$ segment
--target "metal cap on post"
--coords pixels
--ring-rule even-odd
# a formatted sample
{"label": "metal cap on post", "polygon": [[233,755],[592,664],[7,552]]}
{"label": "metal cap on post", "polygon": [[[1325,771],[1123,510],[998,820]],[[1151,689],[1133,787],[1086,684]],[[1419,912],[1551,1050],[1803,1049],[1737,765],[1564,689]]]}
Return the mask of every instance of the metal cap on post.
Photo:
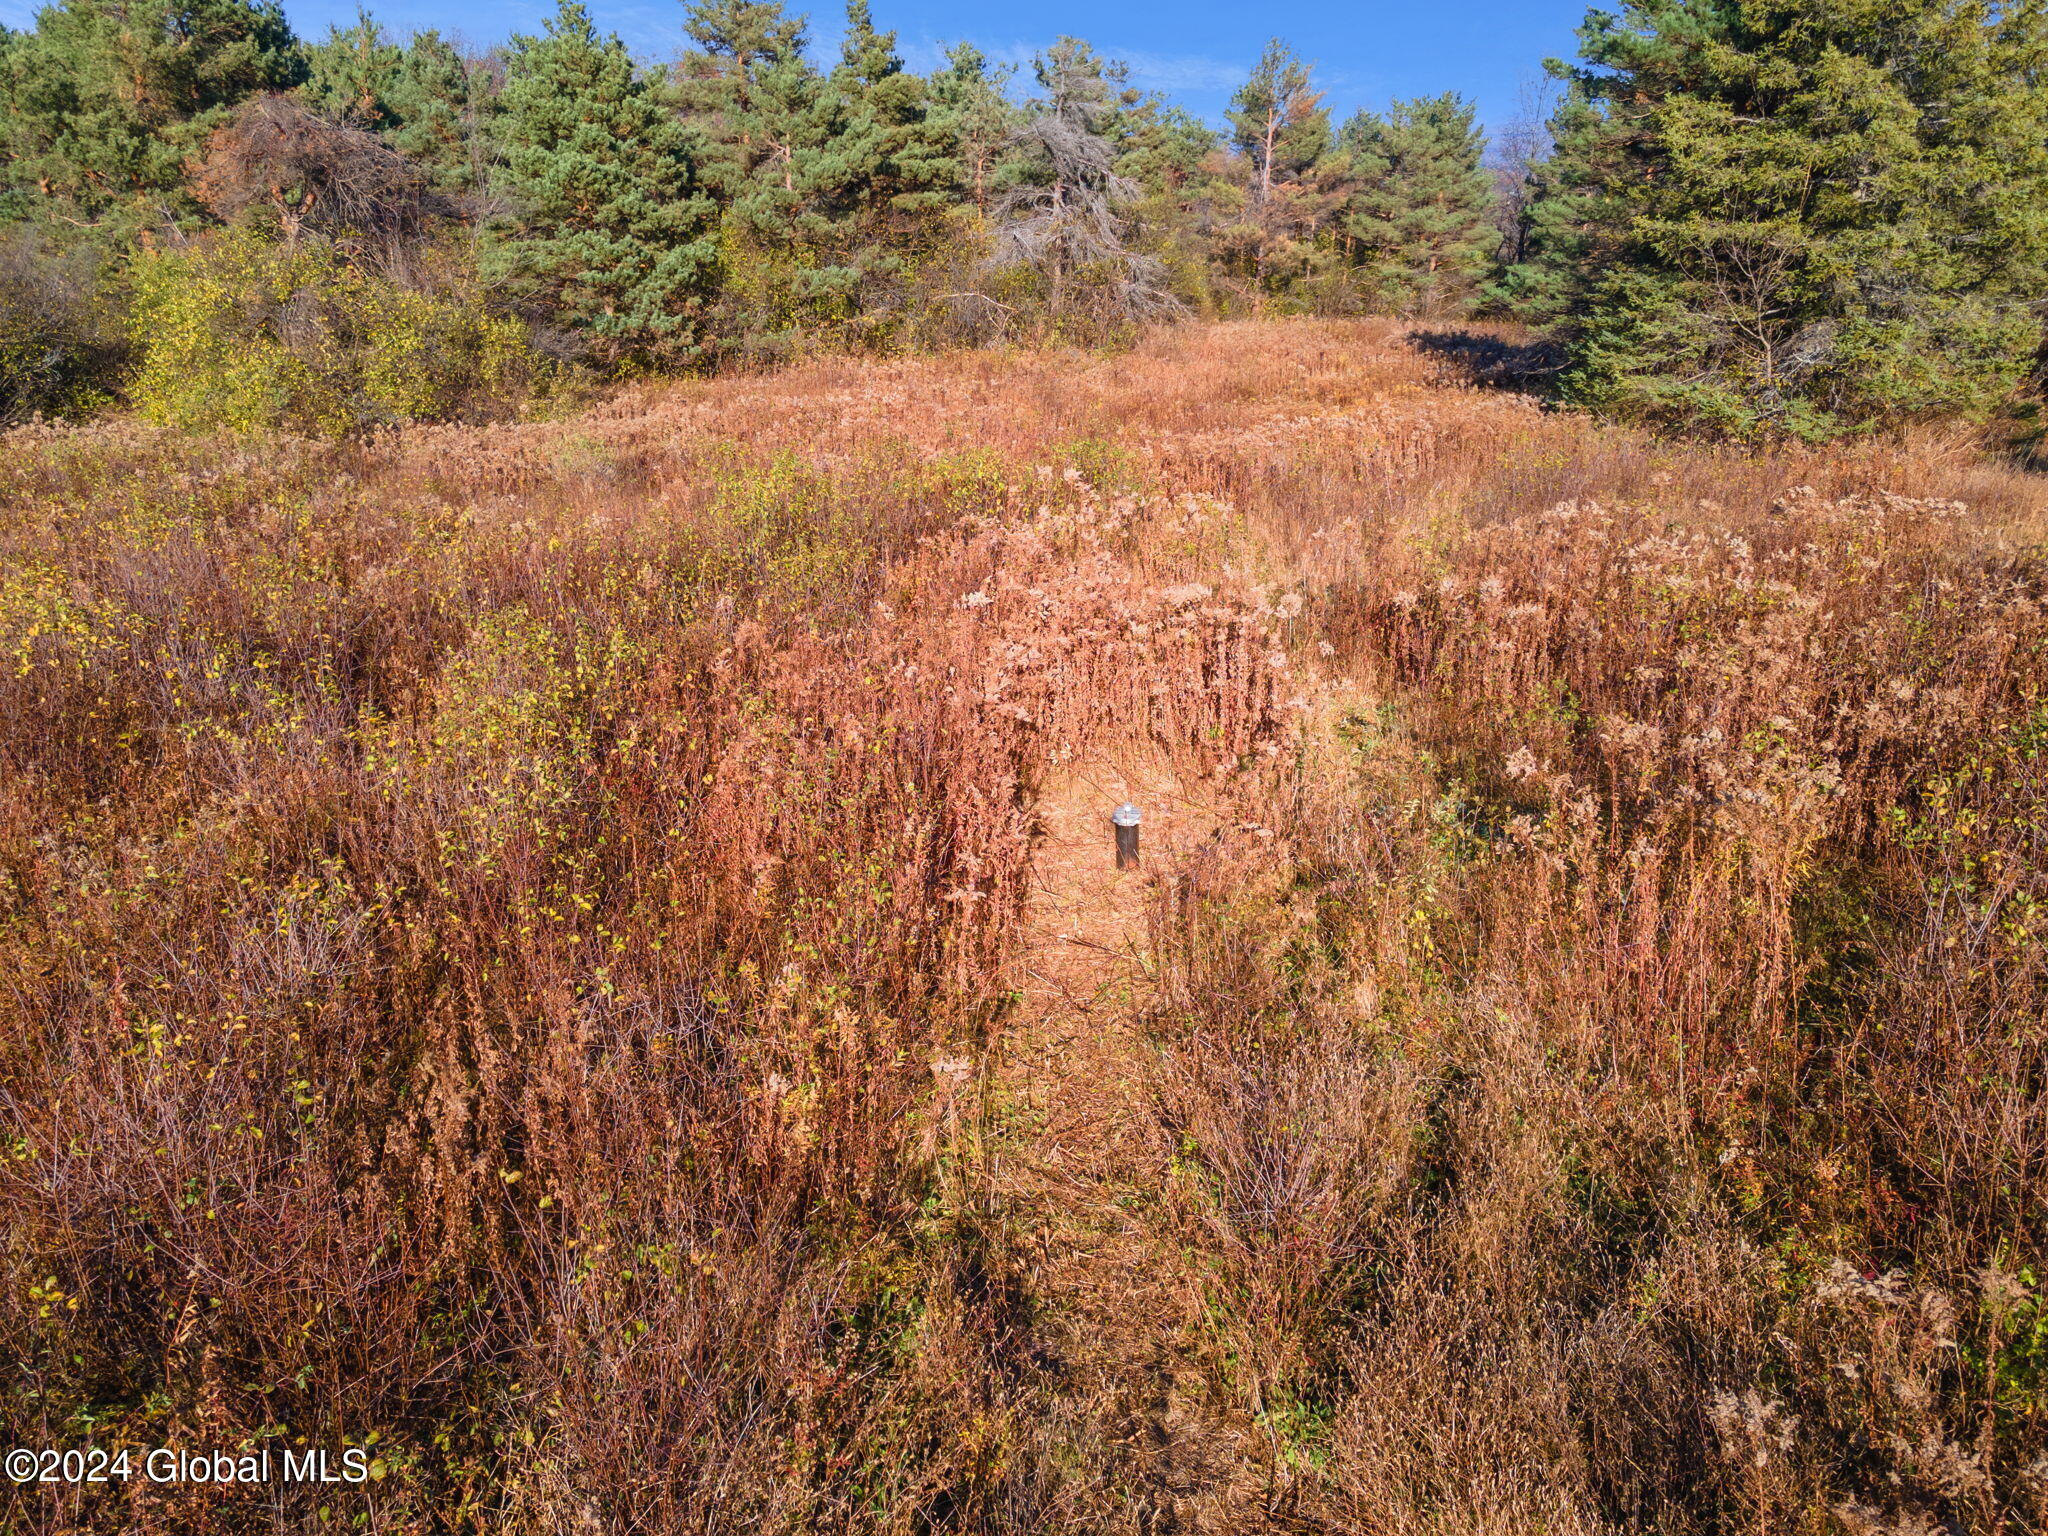
{"label": "metal cap on post", "polygon": [[1139,862],[1139,831],[1142,818],[1139,808],[1134,804],[1126,802],[1116,808],[1111,817],[1115,832],[1116,854],[1116,868],[1135,867]]}

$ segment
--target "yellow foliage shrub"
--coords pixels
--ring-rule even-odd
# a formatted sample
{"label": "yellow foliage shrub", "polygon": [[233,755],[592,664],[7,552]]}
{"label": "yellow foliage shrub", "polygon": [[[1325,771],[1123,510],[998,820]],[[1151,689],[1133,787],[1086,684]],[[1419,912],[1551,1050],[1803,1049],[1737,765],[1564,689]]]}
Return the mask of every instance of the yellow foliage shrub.
{"label": "yellow foliage shrub", "polygon": [[149,420],[193,430],[296,430],[336,437],[390,423],[497,414],[531,388],[539,364],[518,321],[488,315],[470,295],[407,288],[351,263],[332,244],[273,242],[252,231],[230,231],[195,246],[146,254],[137,267],[132,325],[140,361],[130,397]]}

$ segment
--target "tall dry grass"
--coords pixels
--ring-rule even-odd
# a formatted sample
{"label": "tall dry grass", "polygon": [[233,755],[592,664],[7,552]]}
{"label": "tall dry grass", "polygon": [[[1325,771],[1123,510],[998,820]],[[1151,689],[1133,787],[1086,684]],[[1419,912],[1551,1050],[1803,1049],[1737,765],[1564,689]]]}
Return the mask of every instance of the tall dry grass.
{"label": "tall dry grass", "polygon": [[[20,434],[6,445],[4,955],[0,1018],[6,1439],[12,1444],[371,1446],[377,1528],[726,1529],[742,1518],[785,1530],[994,1519],[1015,1495],[1004,1462],[1025,1307],[945,1175],[947,1096],[1001,1024],[1036,776],[1112,724],[1206,759],[1250,752],[1279,722],[1260,619],[1202,589],[1160,589],[1123,557],[1141,524],[1198,553],[1228,538],[1202,500],[1103,495],[1076,471],[856,434],[809,460],[777,440],[702,431],[643,461],[613,438],[543,429],[537,467],[484,441],[466,461],[435,437],[352,452],[289,442],[242,451],[126,432]],[[238,1530],[321,1524],[330,1491],[152,1489],[138,1480],[15,1506],[46,1527]]]}
{"label": "tall dry grass", "polygon": [[1517,407],[1490,418],[1390,400],[1369,443],[1305,430],[1215,483],[1277,529],[1308,599],[1298,632],[1373,701],[1337,714],[1273,792],[1282,846],[1252,879],[1221,849],[1160,907],[1163,987],[1152,1022],[1162,1120],[1182,1140],[1184,1228],[1213,1255],[1218,1370],[1269,1442],[1267,1516],[1370,1531],[2026,1531],[2048,1515],[2048,1319],[2041,1288],[2048,1223],[2048,758],[2048,520],[2033,482],[1928,450],[1754,460],[1595,435]]}
{"label": "tall dry grass", "polygon": [[[0,1439],[10,1444],[371,1445],[380,1475],[366,1492],[113,1487],[8,1493],[20,1530],[722,1530],[2009,1531],[2038,1528],[2048,1467],[2048,1314],[2043,1314],[2044,522],[2035,484],[1943,444],[1751,458],[1609,433],[1476,383],[1383,324],[1178,329],[1121,356],[961,354],[646,390],[565,422],[413,432],[364,446],[196,443],[121,429],[16,432],[0,447]],[[1203,1338],[1159,1340],[1249,1472],[1162,1498],[1158,1424],[1101,1424],[1047,1345],[1030,1243],[990,1171],[1000,1140],[976,1099],[1011,1022],[1034,795],[1047,770],[1136,742],[1166,754],[1237,819],[1158,891],[1145,1092],[1173,1149],[1154,1217],[1160,1258],[1211,1319]]]}

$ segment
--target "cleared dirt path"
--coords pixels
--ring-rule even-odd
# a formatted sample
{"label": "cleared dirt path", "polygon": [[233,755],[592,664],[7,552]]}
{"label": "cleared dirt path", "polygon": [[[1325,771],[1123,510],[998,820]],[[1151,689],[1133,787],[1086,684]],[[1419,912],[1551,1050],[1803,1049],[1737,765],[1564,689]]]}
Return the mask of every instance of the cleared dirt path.
{"label": "cleared dirt path", "polygon": [[[1025,918],[1023,999],[992,1088],[1004,1131],[996,1140],[992,1177],[1030,1264],[1030,1289],[1041,1305],[1040,1338],[1089,1444],[1078,1449],[1129,1500],[1114,1527],[1159,1532],[1202,1530],[1182,1513],[1213,1502],[1196,1494],[1243,1476],[1244,1451],[1202,1411],[1187,1335],[1203,1326],[1197,1289],[1163,1219],[1162,1200],[1174,1153],[1152,1112],[1148,1052],[1136,1026],[1149,994],[1147,891],[1214,832],[1221,819],[1209,784],[1185,784],[1155,758],[1073,766],[1048,783],[1038,806],[1040,835]],[[1109,812],[1126,799],[1143,808],[1142,865],[1136,870],[1117,870]]]}

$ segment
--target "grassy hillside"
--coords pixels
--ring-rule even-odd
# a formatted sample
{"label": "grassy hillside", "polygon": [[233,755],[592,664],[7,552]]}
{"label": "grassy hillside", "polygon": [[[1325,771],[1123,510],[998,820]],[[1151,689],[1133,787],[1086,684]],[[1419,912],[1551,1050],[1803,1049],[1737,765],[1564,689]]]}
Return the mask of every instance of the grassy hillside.
{"label": "grassy hillside", "polygon": [[[364,1488],[0,1487],[8,1530],[711,1532],[2021,1533],[2048,1521],[2048,501],[2039,482],[1938,443],[1774,455],[1661,445],[1483,385],[1508,340],[1415,337],[1379,321],[1176,328],[1124,355],[968,353],[651,387],[558,423],[412,429],[361,444],[185,439],[121,425],[0,436],[0,1360],[0,1446],[369,1447]],[[1116,872],[1106,816],[1125,797],[1145,807],[1145,864]]]}

